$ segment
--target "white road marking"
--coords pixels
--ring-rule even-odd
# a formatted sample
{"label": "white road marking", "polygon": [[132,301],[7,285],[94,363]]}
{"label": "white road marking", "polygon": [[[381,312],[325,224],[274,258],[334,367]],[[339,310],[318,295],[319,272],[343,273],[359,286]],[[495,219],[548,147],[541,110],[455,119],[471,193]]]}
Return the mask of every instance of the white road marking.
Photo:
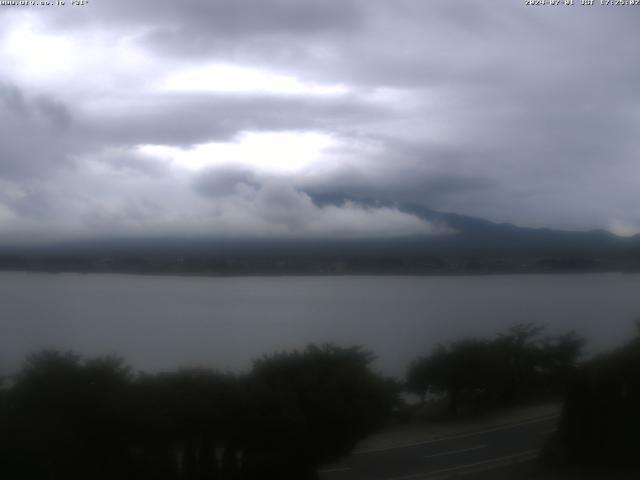
{"label": "white road marking", "polygon": [[397,477],[389,478],[385,480],[425,480],[432,479],[436,476],[460,471],[460,475],[465,475],[464,470],[470,469],[473,471],[467,473],[475,473],[479,471],[488,470],[510,464],[527,461],[533,459],[537,454],[539,450],[529,450],[515,454],[505,456],[458,466],[436,470],[423,472]]}
{"label": "white road marking", "polygon": [[347,471],[349,471],[352,469],[349,467],[336,467],[338,468],[333,468],[318,470],[318,473],[335,473]]}
{"label": "white road marking", "polygon": [[478,450],[488,447],[488,445],[484,444],[486,445],[480,445],[463,449],[454,450],[450,451],[433,454],[429,455],[426,455],[422,458],[431,458],[449,455],[453,455],[455,454]]}
{"label": "white road marking", "polygon": [[382,448],[364,450],[352,452],[352,455],[361,455],[413,447],[431,444],[451,440],[466,438],[492,432],[511,429],[530,424],[539,423],[559,417],[559,414],[554,414],[546,416],[511,424],[494,427],[478,431],[460,434],[456,434],[448,436],[444,436],[434,439],[425,441]]}

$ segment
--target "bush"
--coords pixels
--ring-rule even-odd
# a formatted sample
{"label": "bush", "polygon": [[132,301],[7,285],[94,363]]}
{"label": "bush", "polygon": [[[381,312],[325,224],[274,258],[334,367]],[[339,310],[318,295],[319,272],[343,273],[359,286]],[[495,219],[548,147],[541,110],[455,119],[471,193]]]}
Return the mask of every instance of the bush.
{"label": "bush", "polygon": [[386,381],[370,370],[371,355],[357,348],[318,347],[310,346],[302,352],[282,353],[257,360],[249,375],[237,376],[204,369],[191,369],[159,374],[134,376],[121,360],[113,358],[83,359],[72,353],[44,351],[29,358],[10,389],[0,389],[0,463],[4,477],[25,480],[48,478],[113,480],[130,479],[179,480],[280,478],[284,480],[314,478],[317,466],[348,454],[359,439],[383,425],[392,410],[395,392]]}
{"label": "bush", "polygon": [[570,382],[562,415],[554,453],[562,461],[570,463],[616,467],[632,467],[637,464],[640,447],[637,437],[640,426],[640,334],[635,339],[615,351],[600,356],[587,363],[575,374]]}
{"label": "bush", "polygon": [[466,339],[438,346],[430,355],[416,359],[409,367],[406,378],[406,386],[409,391],[420,396],[423,401],[428,394],[445,395],[449,400],[451,414],[458,415],[464,410],[469,411],[511,404],[527,399],[556,394],[561,394],[566,380],[575,367],[584,342],[574,332],[557,337],[541,337],[544,328],[530,324],[512,327],[508,332],[493,339]]}

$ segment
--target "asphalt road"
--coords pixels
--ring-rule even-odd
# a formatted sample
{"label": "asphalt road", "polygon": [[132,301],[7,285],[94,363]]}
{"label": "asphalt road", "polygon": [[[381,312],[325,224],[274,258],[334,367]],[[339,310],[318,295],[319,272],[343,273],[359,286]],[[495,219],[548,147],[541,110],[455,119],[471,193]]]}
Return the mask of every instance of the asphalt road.
{"label": "asphalt road", "polygon": [[459,476],[465,476],[470,479],[488,471],[508,468],[534,460],[547,437],[555,430],[558,417],[553,415],[451,436],[412,445],[357,453],[342,463],[325,468],[319,471],[321,480],[427,480]]}

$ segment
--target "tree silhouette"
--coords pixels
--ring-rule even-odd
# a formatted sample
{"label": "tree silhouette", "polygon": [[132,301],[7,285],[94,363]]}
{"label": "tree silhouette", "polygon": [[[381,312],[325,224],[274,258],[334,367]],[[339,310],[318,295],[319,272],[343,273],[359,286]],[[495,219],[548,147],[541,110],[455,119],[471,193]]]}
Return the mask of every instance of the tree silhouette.
{"label": "tree silhouette", "polygon": [[640,325],[638,325],[638,332],[635,338],[616,350],[599,356],[586,363],[574,374],[569,385],[561,418],[555,454],[563,460],[573,463],[611,467],[628,467],[638,469],[638,456],[640,452],[637,436],[640,429],[640,412],[638,408],[640,401]]}
{"label": "tree silhouette", "polygon": [[287,470],[279,472],[279,478],[314,478],[316,467],[324,463],[335,461],[349,453],[357,441],[384,424],[391,412],[393,406],[395,393],[388,383],[370,370],[369,365],[373,358],[371,354],[358,348],[341,348],[327,345],[320,347],[311,345],[301,352],[283,353],[261,358],[255,364],[250,377],[252,424],[255,428],[252,442],[248,445],[247,462],[269,462],[288,466]]}
{"label": "tree silhouette", "polygon": [[393,403],[394,392],[384,380],[369,369],[370,355],[357,348],[310,347],[301,352],[283,353],[261,358],[248,375],[233,375],[202,368],[163,373],[134,375],[120,359],[108,357],[85,360],[70,352],[44,351],[29,357],[10,388],[0,388],[0,467],[3,477],[28,480],[59,479],[248,480],[268,478],[295,479],[313,478],[318,465],[348,454],[358,440],[384,423]]}
{"label": "tree silhouette", "polygon": [[188,480],[204,478],[217,478],[222,470],[221,460],[216,457],[216,450],[232,448],[233,440],[242,410],[242,400],[239,395],[238,379],[233,375],[220,373],[206,369],[185,369],[175,372],[140,376],[134,384],[134,394],[129,415],[136,422],[138,431],[144,433],[137,438],[137,461],[139,468],[156,477],[160,475]]}
{"label": "tree silhouette", "polygon": [[13,437],[9,454],[11,458],[8,469],[18,478],[84,478],[88,475],[98,479],[109,478],[110,467],[123,459],[123,450],[121,417],[118,404],[129,382],[128,369],[117,359],[97,359],[85,365],[76,354],[44,351],[29,358],[17,376],[9,397],[8,413],[11,419],[6,427]]}
{"label": "tree silhouette", "polygon": [[493,339],[463,339],[439,346],[428,355],[414,360],[409,366],[406,377],[406,388],[424,399],[428,393],[448,396],[451,415],[460,415],[462,404],[468,410],[515,403],[521,400],[548,394],[560,394],[568,375],[575,369],[584,341],[573,332],[557,337],[542,337],[543,327],[532,324],[524,324],[513,327],[506,332]]}

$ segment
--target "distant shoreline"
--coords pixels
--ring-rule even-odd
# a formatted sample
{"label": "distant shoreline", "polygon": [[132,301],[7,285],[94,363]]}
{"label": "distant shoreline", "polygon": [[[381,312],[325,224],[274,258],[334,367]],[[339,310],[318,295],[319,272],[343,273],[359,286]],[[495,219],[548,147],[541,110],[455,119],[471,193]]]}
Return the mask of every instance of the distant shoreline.
{"label": "distant shoreline", "polygon": [[606,274],[622,274],[627,275],[640,274],[639,270],[608,269],[604,270],[565,270],[547,271],[537,270],[491,271],[476,272],[466,271],[458,271],[431,273],[427,272],[397,272],[393,271],[379,272],[258,272],[236,273],[219,273],[215,272],[203,273],[193,272],[149,271],[122,271],[116,270],[106,271],[57,270],[33,269],[0,269],[0,273],[8,273],[62,275],[72,274],[77,275],[115,275],[161,277],[219,278],[252,278],[305,277],[433,277],[471,277],[494,276],[543,275],[583,275]]}

